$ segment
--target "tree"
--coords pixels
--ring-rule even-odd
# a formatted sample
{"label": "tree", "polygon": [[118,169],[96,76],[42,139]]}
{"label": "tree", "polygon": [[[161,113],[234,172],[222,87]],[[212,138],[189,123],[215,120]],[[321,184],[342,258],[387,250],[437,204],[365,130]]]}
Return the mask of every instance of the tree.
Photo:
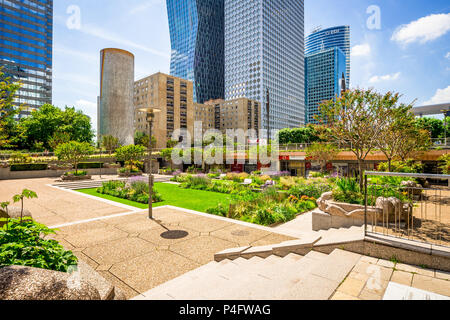
{"label": "tree", "polygon": [[314,143],[306,149],[306,151],[307,157],[311,158],[320,162],[321,166],[322,172],[326,172],[326,167],[328,162],[334,159],[339,152],[339,150],[335,145],[324,143]]}
{"label": "tree", "polygon": [[117,149],[116,152],[116,156],[119,161],[123,161],[128,165],[133,165],[143,158],[145,153],[146,149],[144,146],[138,145],[129,145],[127,146],[123,146]]}
{"label": "tree", "polygon": [[450,153],[447,153],[439,158],[440,164],[439,168],[442,170],[443,174],[450,174]]}
{"label": "tree", "polygon": [[437,139],[443,137],[445,134],[444,125],[443,121],[438,119],[424,117],[426,118],[417,118],[415,121],[416,123],[416,127],[420,129],[429,131],[432,139]]}
{"label": "tree", "polygon": [[58,130],[54,132],[48,143],[51,149],[52,150],[56,150],[57,147],[61,144],[66,143],[71,141],[71,138],[69,133],[60,131],[61,130]]}
{"label": "tree", "polygon": [[[134,139],[135,145],[140,145],[146,147],[150,146],[149,145],[149,135],[145,133],[140,131],[137,131],[136,130]],[[155,136],[152,136],[152,148],[155,148],[157,143],[156,138]]]}
{"label": "tree", "polygon": [[111,135],[105,135],[107,136],[102,136],[102,140],[101,144],[103,148],[104,148],[109,152],[109,156],[110,155],[120,146],[119,139]]}
{"label": "tree", "polygon": [[10,147],[11,137],[12,136],[11,132],[13,131],[16,124],[14,118],[14,116],[18,114],[20,108],[16,108],[13,104],[14,99],[16,95],[17,90],[20,90],[21,84],[17,82],[12,82],[10,77],[7,77],[0,67],[0,147]]}
{"label": "tree", "polygon": [[172,160],[172,156],[173,148],[167,148],[162,150],[161,149],[160,156],[166,161],[170,161],[170,168],[172,171],[173,164]]}
{"label": "tree", "polygon": [[382,130],[380,139],[377,142],[378,147],[386,157],[388,161],[388,171],[391,172],[391,164],[394,159],[400,158],[405,161],[409,156],[415,152],[427,149],[430,145],[430,138],[426,130],[422,130],[417,128],[414,114],[411,112],[412,104],[401,104],[397,106],[399,96],[395,96],[392,100],[392,112],[385,114],[386,121],[384,130]]}
{"label": "tree", "polygon": [[20,223],[22,223],[23,217],[23,206],[24,198],[30,199],[35,198],[37,198],[37,194],[33,191],[26,189],[24,189],[21,194],[16,194],[18,195],[13,196],[13,199],[14,203],[21,202],[21,210]]}
{"label": "tree", "polygon": [[355,155],[358,161],[360,186],[361,190],[363,189],[363,165],[366,158],[369,154],[377,145],[382,136],[382,132],[386,127],[386,122],[399,95],[389,92],[384,95],[379,94],[370,89],[368,91],[357,89],[347,91],[334,100],[326,101],[319,106],[320,114],[319,119],[322,123],[321,130],[328,139],[335,142],[335,144],[350,149]]}
{"label": "tree", "polygon": [[90,118],[74,108],[65,107],[64,111],[55,106],[49,104],[45,104],[40,108],[32,112],[30,116],[21,119],[18,125],[18,132],[17,143],[21,149],[31,149],[36,142],[42,142],[44,147],[51,150],[50,142],[56,132],[62,132],[70,135],[70,141],[74,141],[91,143],[94,135],[91,125]]}
{"label": "tree", "polygon": [[78,172],[78,164],[82,161],[87,159],[89,155],[90,155],[95,151],[93,146],[86,142],[70,141],[72,142],[65,143],[60,145],[56,148],[55,153],[58,158],[58,160],[63,161],[72,165],[75,170],[75,174],[79,173]]}
{"label": "tree", "polygon": [[279,144],[300,144],[311,143],[321,141],[319,134],[316,130],[314,125],[310,125],[300,128],[294,128],[290,129],[290,128],[283,129],[278,132]]}

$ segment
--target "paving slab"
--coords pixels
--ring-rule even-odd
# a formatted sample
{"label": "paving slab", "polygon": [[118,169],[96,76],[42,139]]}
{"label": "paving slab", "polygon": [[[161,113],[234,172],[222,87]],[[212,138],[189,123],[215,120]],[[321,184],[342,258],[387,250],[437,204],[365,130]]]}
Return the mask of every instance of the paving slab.
{"label": "paving slab", "polygon": [[228,240],[238,244],[241,246],[250,245],[255,242],[269,235],[270,232],[234,224],[234,225],[229,226],[213,232],[211,232],[211,235],[217,238]]}
{"label": "paving slab", "polygon": [[396,283],[404,285],[411,286],[413,277],[413,275],[412,273],[396,270],[395,272],[394,270],[392,277],[391,276],[391,281]]}
{"label": "paving slab", "polygon": [[414,274],[413,278],[412,287],[439,294],[450,297],[450,281],[440,279],[426,276],[418,274]]}

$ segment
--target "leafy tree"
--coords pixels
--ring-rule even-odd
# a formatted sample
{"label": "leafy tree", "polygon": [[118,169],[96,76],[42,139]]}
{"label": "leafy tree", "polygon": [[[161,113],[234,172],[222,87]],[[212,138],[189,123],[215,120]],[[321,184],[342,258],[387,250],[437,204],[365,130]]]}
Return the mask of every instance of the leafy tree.
{"label": "leafy tree", "polygon": [[123,146],[117,149],[116,152],[116,156],[119,161],[124,161],[127,165],[132,165],[142,159],[144,156],[146,149],[144,146],[138,145],[130,145],[126,146]]}
{"label": "leafy tree", "polygon": [[168,140],[166,146],[167,144],[167,148],[172,148],[176,146],[179,142],[180,141],[174,140],[170,140],[172,139]]}
{"label": "leafy tree", "polygon": [[17,90],[20,90],[21,84],[17,82],[12,82],[10,77],[7,77],[0,67],[0,147],[11,147],[10,143],[12,134],[11,134],[14,129],[16,124],[13,116],[18,115],[19,109],[14,106],[13,103]]}
{"label": "leafy tree", "polygon": [[[135,133],[134,142],[135,140],[135,145],[140,145],[146,147],[150,146],[149,145],[149,135],[145,133],[140,131],[136,131]],[[152,148],[155,148],[157,142],[155,136],[152,136]]]}
{"label": "leafy tree", "polygon": [[107,136],[102,136],[102,140],[101,144],[103,148],[104,148],[109,152],[109,156],[110,155],[120,146],[119,139],[111,135],[105,135]]}
{"label": "leafy tree", "polygon": [[425,117],[423,118],[418,118],[415,120],[417,128],[429,131],[432,139],[437,139],[443,137],[444,137],[445,133],[444,129],[444,125],[443,121],[438,119]]}
{"label": "leafy tree", "polygon": [[57,147],[61,144],[66,143],[71,141],[71,138],[69,133],[60,131],[61,130],[58,130],[54,132],[53,135],[48,142],[51,149],[52,150],[56,150]]}
{"label": "leafy tree", "polygon": [[319,106],[320,112],[320,116],[319,120],[323,123],[321,130],[327,137],[337,145],[349,148],[355,155],[358,161],[359,171],[359,180],[361,191],[363,188],[363,165],[366,158],[373,149],[377,146],[378,142],[382,137],[382,132],[386,127],[387,120],[398,98],[399,94],[389,92],[384,95],[379,94],[370,89],[368,91],[357,89],[347,91],[335,100],[326,101]]}
{"label": "leafy tree", "polygon": [[78,164],[84,160],[95,151],[93,146],[86,142],[70,141],[72,142],[65,143],[60,145],[56,148],[55,153],[59,160],[71,164],[75,169],[75,174],[79,173],[78,172]]}
{"label": "leafy tree", "polygon": [[24,199],[26,198],[28,199],[37,198],[37,194],[33,191],[26,189],[24,189],[21,194],[14,195],[13,198],[14,203],[21,202],[21,210],[20,223],[22,223],[23,219],[23,207]]}
{"label": "leafy tree", "polygon": [[326,166],[328,162],[334,159],[339,152],[339,150],[335,145],[324,143],[314,143],[306,149],[307,158],[308,157],[321,162],[322,172],[326,172]]}
{"label": "leafy tree", "polygon": [[384,130],[382,130],[380,138],[377,142],[378,147],[384,154],[388,160],[388,171],[391,172],[391,164],[394,159],[400,158],[404,160],[413,154],[414,152],[426,150],[430,146],[431,142],[428,131],[417,128],[415,124],[416,119],[414,115],[411,111],[412,105],[401,104],[397,106],[399,97],[395,95],[391,101],[392,105],[392,112],[387,113],[385,116],[386,121]]}
{"label": "leafy tree", "polygon": [[290,128],[283,129],[278,132],[279,144],[300,144],[317,142],[321,140],[319,136],[319,132],[316,130],[314,125],[310,125],[300,128],[294,128],[290,129]]}
{"label": "leafy tree", "polygon": [[45,104],[37,110],[33,111],[30,116],[20,120],[18,127],[18,134],[17,141],[21,149],[31,149],[36,141],[43,143],[44,148],[51,149],[50,142],[56,132],[62,132],[67,133],[70,137],[70,141],[74,141],[91,143],[94,135],[91,125],[90,118],[74,108],[66,107],[63,111],[55,106],[49,104]]}
{"label": "leafy tree", "polygon": [[443,174],[450,174],[450,153],[448,153],[442,156],[438,159],[441,163],[439,167],[443,172]]}
{"label": "leafy tree", "polygon": [[172,171],[173,164],[172,160],[172,156],[173,148],[167,148],[162,150],[161,149],[160,156],[166,161],[170,161],[170,168]]}

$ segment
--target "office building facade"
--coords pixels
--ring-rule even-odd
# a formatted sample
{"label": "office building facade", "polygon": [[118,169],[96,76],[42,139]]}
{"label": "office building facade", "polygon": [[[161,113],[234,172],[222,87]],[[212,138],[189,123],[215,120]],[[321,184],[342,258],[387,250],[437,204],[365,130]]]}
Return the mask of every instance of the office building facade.
{"label": "office building facade", "polygon": [[311,34],[306,37],[305,44],[305,56],[309,56],[315,53],[323,51],[329,49],[338,48],[344,53],[346,61],[346,85],[348,89],[350,86],[350,76],[351,68],[350,63],[351,59],[350,32],[350,26],[338,26],[325,29],[318,28],[314,30]]}
{"label": "office building facade", "polygon": [[158,73],[134,82],[135,131],[148,133],[148,123],[146,120],[146,113],[138,111],[139,108],[144,108],[153,107],[161,110],[161,112],[155,114],[153,133],[156,139],[156,148],[166,148],[167,141],[171,140],[174,131],[178,129],[186,129],[193,136],[194,120],[193,83],[190,81],[162,73]]}
{"label": "office building facade", "polygon": [[192,81],[194,85],[194,98],[195,102],[202,103],[211,99],[219,99],[224,97],[224,0],[167,0],[167,6],[171,43],[171,60],[170,75]]}
{"label": "office building facade", "polygon": [[44,104],[52,102],[52,45],[53,23],[53,0],[0,0],[0,64],[3,68],[3,72],[14,81],[22,81],[22,86],[18,92],[14,103],[17,107],[22,105],[25,107],[18,117],[27,116],[33,109],[37,109]]}
{"label": "office building facade", "polygon": [[306,106],[307,110],[306,122],[316,124],[320,122],[316,117],[320,115],[319,105],[324,101],[332,100],[341,94],[346,77],[346,56],[342,51],[342,50],[336,47],[336,48],[329,49],[306,56],[305,61],[306,78],[305,85]]}
{"label": "office building facade", "polygon": [[[257,0],[251,1],[225,0],[225,100],[231,100],[245,97],[259,102],[263,105],[262,112],[262,127],[267,128],[269,118],[271,129],[280,129],[288,127],[297,127],[303,124],[305,120],[304,73],[304,1],[292,0]],[[267,88],[270,94],[270,109],[268,118],[265,106]]]}

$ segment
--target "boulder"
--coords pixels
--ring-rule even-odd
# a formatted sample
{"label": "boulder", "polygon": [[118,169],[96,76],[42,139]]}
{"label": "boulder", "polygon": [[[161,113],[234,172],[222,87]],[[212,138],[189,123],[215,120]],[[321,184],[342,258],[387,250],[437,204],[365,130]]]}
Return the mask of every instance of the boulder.
{"label": "boulder", "polygon": [[[0,208],[0,219],[6,219],[4,218],[15,219],[20,219],[21,215],[21,209],[17,207],[8,207],[7,211]],[[23,218],[32,218],[32,215],[30,211],[24,208],[23,213]],[[6,222],[6,221],[0,221],[0,228],[7,223]]]}
{"label": "boulder", "polygon": [[421,195],[422,193],[422,186],[413,181],[402,181],[401,184],[402,188],[403,186],[407,192],[415,196]]}
{"label": "boulder", "polygon": [[0,269],[0,300],[100,300],[101,298],[97,289],[87,282],[83,280],[75,273],[71,274],[42,269],[19,266],[7,266]]}

